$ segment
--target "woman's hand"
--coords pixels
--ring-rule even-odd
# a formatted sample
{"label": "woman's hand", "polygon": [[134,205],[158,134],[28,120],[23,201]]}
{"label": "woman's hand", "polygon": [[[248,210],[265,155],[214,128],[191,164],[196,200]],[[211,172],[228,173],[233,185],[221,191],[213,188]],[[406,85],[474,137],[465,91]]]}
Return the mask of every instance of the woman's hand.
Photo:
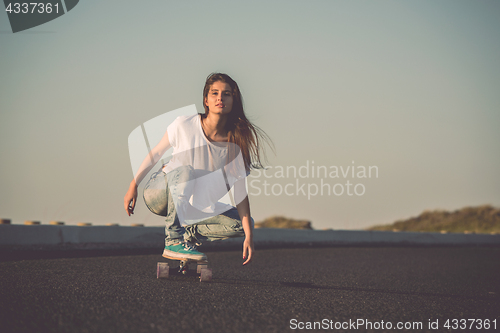
{"label": "woman's hand", "polygon": [[124,198],[124,206],[126,211],[129,217],[133,213],[135,206],[137,198],[137,187],[134,182],[132,182]]}
{"label": "woman's hand", "polygon": [[[240,203],[236,205],[242,224],[244,231],[245,235],[245,239],[243,245],[243,260],[244,258],[243,266],[251,262],[254,251],[253,232],[253,221],[250,216],[250,207],[248,197],[247,195]],[[239,181],[235,184],[235,188],[238,186],[245,186],[245,181]]]}
{"label": "woman's hand", "polygon": [[243,244],[243,259],[246,259],[246,261],[242,264],[245,265],[251,262],[254,250],[254,246],[253,239],[248,237],[246,237]]}

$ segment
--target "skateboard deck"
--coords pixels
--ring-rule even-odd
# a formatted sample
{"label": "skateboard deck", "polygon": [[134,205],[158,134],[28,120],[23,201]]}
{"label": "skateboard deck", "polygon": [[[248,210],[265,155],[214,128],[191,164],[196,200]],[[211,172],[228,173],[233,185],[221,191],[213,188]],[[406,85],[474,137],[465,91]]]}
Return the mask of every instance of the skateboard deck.
{"label": "skateboard deck", "polygon": [[[201,282],[207,282],[211,281],[212,277],[212,269],[208,268],[208,261],[206,260],[180,259],[178,258],[165,257],[172,260],[179,261],[179,267],[171,266],[166,262],[157,262],[157,279],[164,278],[168,278],[173,275],[195,276],[199,276]],[[196,271],[189,268],[192,264],[196,264]]]}

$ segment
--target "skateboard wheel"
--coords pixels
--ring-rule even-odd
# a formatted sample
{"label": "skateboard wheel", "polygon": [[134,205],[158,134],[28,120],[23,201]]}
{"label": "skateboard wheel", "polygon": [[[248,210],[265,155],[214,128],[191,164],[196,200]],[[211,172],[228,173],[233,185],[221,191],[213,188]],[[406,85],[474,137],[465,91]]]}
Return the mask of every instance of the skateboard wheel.
{"label": "skateboard wheel", "polygon": [[208,265],[206,264],[198,264],[197,267],[197,274],[200,274],[202,269],[208,268]]}
{"label": "skateboard wheel", "polygon": [[212,270],[208,268],[202,268],[200,274],[201,272],[200,278],[200,282],[207,282],[211,281],[212,277]]}
{"label": "skateboard wheel", "polygon": [[169,268],[168,263],[157,262],[157,279],[162,278],[168,278],[169,276]]}

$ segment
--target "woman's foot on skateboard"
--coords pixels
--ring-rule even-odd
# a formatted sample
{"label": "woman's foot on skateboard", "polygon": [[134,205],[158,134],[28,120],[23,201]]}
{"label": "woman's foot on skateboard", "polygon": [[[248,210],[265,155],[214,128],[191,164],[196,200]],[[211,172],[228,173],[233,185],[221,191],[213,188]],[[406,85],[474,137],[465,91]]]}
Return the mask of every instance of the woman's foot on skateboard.
{"label": "woman's foot on skateboard", "polygon": [[183,242],[174,245],[166,246],[165,247],[164,251],[162,256],[166,258],[177,260],[187,259],[191,260],[202,261],[207,260],[206,254],[197,251],[196,245],[189,242]]}

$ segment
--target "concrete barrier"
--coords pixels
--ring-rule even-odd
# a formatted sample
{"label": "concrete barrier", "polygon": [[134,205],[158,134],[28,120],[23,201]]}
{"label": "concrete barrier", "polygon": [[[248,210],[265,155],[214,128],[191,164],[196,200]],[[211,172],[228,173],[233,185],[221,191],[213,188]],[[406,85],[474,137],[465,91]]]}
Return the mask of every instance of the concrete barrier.
{"label": "concrete barrier", "polygon": [[[11,248],[37,246],[95,249],[114,248],[162,248],[164,241],[164,227],[89,226],[84,227],[63,225],[18,225],[6,224],[0,226],[0,248]],[[269,229],[254,229],[254,244],[258,247],[317,246],[344,245],[477,245],[500,246],[500,235],[474,234],[410,232],[340,230],[308,230],[286,229]],[[244,238],[237,238],[216,242],[208,242],[203,245],[203,249],[213,249],[240,246]]]}
{"label": "concrete barrier", "polygon": [[500,235],[447,233],[448,234],[425,232],[403,232],[381,231],[347,230],[305,230],[283,229],[256,229],[254,238],[261,244],[281,243],[284,244],[289,243],[317,245],[348,245],[352,244],[367,245],[385,244],[404,245],[500,245]]}
{"label": "concrete barrier", "polygon": [[122,247],[126,248],[141,247],[157,247],[162,245],[164,241],[164,228],[160,227],[139,228],[135,227],[105,226],[78,226],[56,225],[32,225],[28,226],[20,225],[1,225],[0,232],[0,247],[37,246],[60,246],[80,248],[113,248]]}

